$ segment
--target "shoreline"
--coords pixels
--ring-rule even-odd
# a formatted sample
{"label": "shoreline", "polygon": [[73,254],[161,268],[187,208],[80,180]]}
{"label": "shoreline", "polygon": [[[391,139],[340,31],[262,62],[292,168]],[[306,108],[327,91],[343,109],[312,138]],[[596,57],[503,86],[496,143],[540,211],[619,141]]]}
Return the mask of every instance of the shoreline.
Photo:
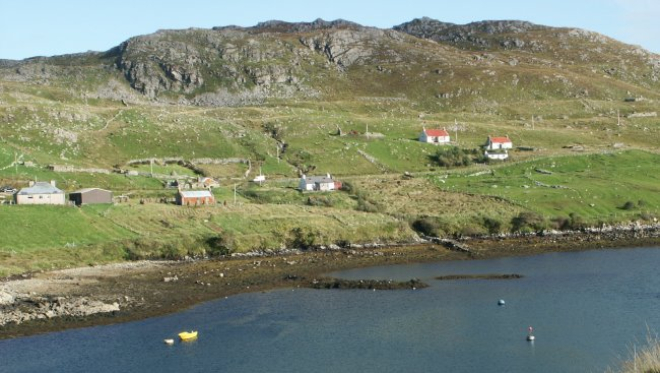
{"label": "shoreline", "polygon": [[[434,243],[354,249],[315,250],[284,255],[264,256],[248,256],[187,262],[155,261],[128,262],[95,267],[86,267],[39,273],[0,282],[0,292],[17,295],[13,303],[0,305],[0,309],[4,315],[26,311],[36,315],[33,319],[18,323],[10,322],[0,326],[0,339],[7,339],[77,328],[112,324],[133,321],[175,313],[205,302],[243,293],[260,292],[283,288],[310,287],[313,282],[334,271],[375,266],[458,260],[475,260],[536,255],[555,252],[573,252],[599,249],[628,248],[660,245],[660,230],[615,232],[609,234],[592,233],[496,238],[475,238],[460,241],[471,248],[469,252],[456,250]],[[71,312],[62,316],[56,314],[63,309]]]}

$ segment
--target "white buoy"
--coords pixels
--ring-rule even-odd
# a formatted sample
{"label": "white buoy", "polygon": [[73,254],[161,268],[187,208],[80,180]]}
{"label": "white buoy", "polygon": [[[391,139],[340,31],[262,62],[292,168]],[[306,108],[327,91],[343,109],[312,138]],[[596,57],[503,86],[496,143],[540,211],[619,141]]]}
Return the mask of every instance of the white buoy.
{"label": "white buoy", "polygon": [[528,329],[527,341],[532,342],[535,340],[535,336],[533,334],[533,330],[532,326],[529,326]]}
{"label": "white buoy", "polygon": [[174,343],[174,339],[164,339],[164,343],[168,345],[173,345]]}
{"label": "white buoy", "polygon": [[498,305],[501,306],[505,305],[505,301],[502,299],[501,298],[498,302]]}
{"label": "white buoy", "polygon": [[532,342],[535,340],[535,336],[533,335],[528,335],[527,337],[527,341]]}

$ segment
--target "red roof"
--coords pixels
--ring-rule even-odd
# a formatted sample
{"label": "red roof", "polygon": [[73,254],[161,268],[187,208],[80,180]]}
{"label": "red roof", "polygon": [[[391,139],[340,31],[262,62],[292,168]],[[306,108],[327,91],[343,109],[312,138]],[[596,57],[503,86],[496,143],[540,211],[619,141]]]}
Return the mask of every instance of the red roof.
{"label": "red roof", "polygon": [[512,141],[507,137],[490,137],[491,144],[492,143],[509,143]]}
{"label": "red roof", "polygon": [[423,132],[425,132],[427,136],[439,137],[448,136],[449,136],[449,134],[446,130],[442,129],[443,130],[437,129],[427,129]]}

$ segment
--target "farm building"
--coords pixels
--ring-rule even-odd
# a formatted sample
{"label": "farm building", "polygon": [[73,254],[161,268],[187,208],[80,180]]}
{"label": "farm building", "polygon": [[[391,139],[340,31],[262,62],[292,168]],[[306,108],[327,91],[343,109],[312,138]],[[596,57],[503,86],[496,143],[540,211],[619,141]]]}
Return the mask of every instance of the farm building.
{"label": "farm building", "polygon": [[425,127],[419,137],[419,142],[438,144],[449,144],[450,140],[449,133],[444,129],[425,129]]}
{"label": "farm building", "polygon": [[215,199],[213,195],[210,191],[206,190],[186,191],[179,190],[176,196],[176,204],[181,205],[193,206],[202,205],[208,205],[215,204]]}
{"label": "farm building", "polygon": [[486,150],[511,149],[512,148],[512,144],[511,140],[507,137],[493,137],[489,136],[487,140],[487,142],[485,146]]}
{"label": "farm building", "polygon": [[69,194],[69,200],[78,206],[86,204],[108,204],[113,203],[113,195],[111,191],[106,190],[98,188],[85,188],[73,192]]}
{"label": "farm building", "polygon": [[35,204],[58,205],[63,205],[66,203],[65,196],[65,192],[57,188],[54,180],[49,183],[47,182],[30,182],[30,186],[26,188],[23,188],[15,194],[15,204]]}
{"label": "farm building", "polygon": [[484,154],[488,159],[497,160],[504,160],[509,157],[507,149],[512,149],[512,144],[511,140],[507,137],[493,137],[489,136],[486,143],[485,148]]}
{"label": "farm building", "polygon": [[216,180],[210,177],[198,177],[197,182],[192,184],[193,189],[194,188],[207,188],[207,189],[219,187],[220,183]]}
{"label": "farm building", "polygon": [[299,183],[299,189],[302,191],[326,191],[337,190],[341,188],[341,182],[335,180],[328,174],[325,176],[315,176],[307,177],[303,174]]}

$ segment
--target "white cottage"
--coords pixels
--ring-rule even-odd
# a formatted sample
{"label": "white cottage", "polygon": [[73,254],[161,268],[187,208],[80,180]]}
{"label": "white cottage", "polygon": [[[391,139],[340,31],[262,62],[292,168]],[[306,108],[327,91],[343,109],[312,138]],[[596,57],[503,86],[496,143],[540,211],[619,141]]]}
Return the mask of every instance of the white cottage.
{"label": "white cottage", "polygon": [[512,144],[511,140],[507,137],[493,137],[489,136],[487,140],[486,146],[486,150],[510,149],[512,148]]}
{"label": "white cottage", "polygon": [[488,159],[497,160],[503,160],[508,159],[508,149],[512,149],[512,141],[507,137],[493,137],[489,136],[486,143],[485,148],[484,154]]}
{"label": "white cottage", "polygon": [[444,129],[425,129],[425,127],[419,137],[419,142],[438,144],[438,145],[443,144],[448,144],[450,141],[450,137],[448,132]]}
{"label": "white cottage", "polygon": [[306,177],[306,175],[302,175],[299,184],[299,189],[302,191],[327,191],[336,190],[341,188],[341,183],[336,181],[332,178],[330,174],[325,175],[327,176],[316,176]]}
{"label": "white cottage", "polygon": [[23,188],[15,194],[15,203],[24,205],[31,204],[62,205],[66,204],[65,196],[65,192],[57,188],[54,180],[49,183],[47,182],[30,182],[30,186],[26,188]]}

